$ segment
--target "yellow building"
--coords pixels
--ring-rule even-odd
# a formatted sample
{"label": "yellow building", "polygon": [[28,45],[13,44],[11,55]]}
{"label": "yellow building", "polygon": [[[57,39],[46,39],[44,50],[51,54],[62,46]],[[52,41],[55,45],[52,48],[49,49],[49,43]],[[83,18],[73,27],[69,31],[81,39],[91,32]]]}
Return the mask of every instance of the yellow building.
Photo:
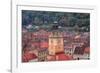
{"label": "yellow building", "polygon": [[55,54],[60,52],[64,52],[64,48],[63,37],[62,33],[58,31],[53,31],[49,37],[49,45],[48,52],[49,50],[49,55],[55,55]]}

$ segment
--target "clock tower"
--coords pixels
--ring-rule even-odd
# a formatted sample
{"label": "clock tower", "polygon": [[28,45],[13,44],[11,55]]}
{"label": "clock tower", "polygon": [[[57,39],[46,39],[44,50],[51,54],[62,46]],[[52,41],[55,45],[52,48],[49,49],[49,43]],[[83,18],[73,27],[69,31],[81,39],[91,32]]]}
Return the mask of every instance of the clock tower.
{"label": "clock tower", "polygon": [[49,55],[56,55],[56,53],[64,52],[64,45],[63,40],[63,36],[61,32],[57,30],[53,30],[55,31],[52,31],[51,35],[49,37],[49,50],[48,48],[49,52]]}

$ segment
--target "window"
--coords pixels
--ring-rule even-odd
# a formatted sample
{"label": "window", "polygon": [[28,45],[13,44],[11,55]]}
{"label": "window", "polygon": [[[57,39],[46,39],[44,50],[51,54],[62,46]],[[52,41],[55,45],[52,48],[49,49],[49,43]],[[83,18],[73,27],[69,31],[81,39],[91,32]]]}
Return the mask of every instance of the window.
{"label": "window", "polygon": [[51,43],[53,43],[53,40],[51,40]]}

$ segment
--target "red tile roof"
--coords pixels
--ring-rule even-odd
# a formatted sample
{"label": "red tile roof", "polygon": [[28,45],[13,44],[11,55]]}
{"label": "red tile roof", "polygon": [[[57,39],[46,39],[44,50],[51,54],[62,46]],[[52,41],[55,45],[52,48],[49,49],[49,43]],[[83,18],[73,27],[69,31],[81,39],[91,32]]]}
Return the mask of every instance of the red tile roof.
{"label": "red tile roof", "polygon": [[85,47],[84,53],[90,53],[90,48],[88,46],[86,49]]}
{"label": "red tile roof", "polygon": [[22,62],[28,62],[30,60],[38,58],[37,57],[35,54],[27,52],[25,52],[22,56]]}
{"label": "red tile roof", "polygon": [[56,61],[54,60],[58,61],[71,60],[73,59],[72,56],[68,55],[66,55],[62,52],[59,52],[61,53],[57,53],[56,55],[49,55],[48,58],[49,61]]}
{"label": "red tile roof", "polygon": [[72,56],[68,55],[66,55],[63,53],[61,54],[57,54],[56,56],[56,60],[60,61],[67,60],[72,60]]}
{"label": "red tile roof", "polygon": [[54,55],[48,55],[47,57],[48,61],[55,61],[56,59]]}
{"label": "red tile roof", "polygon": [[39,46],[41,45],[37,42],[33,42],[32,45],[32,47]]}
{"label": "red tile roof", "polygon": [[41,48],[48,48],[48,42],[41,42],[40,45]]}

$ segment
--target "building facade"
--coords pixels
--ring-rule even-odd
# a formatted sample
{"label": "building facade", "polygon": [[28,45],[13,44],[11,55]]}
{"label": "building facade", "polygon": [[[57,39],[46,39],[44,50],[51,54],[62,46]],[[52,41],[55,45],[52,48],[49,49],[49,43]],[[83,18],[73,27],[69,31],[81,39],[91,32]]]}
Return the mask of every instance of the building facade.
{"label": "building facade", "polygon": [[53,31],[49,37],[49,46],[48,51],[49,49],[49,55],[55,55],[57,53],[65,51],[64,50],[64,46],[62,33],[57,31],[54,31],[54,33]]}

